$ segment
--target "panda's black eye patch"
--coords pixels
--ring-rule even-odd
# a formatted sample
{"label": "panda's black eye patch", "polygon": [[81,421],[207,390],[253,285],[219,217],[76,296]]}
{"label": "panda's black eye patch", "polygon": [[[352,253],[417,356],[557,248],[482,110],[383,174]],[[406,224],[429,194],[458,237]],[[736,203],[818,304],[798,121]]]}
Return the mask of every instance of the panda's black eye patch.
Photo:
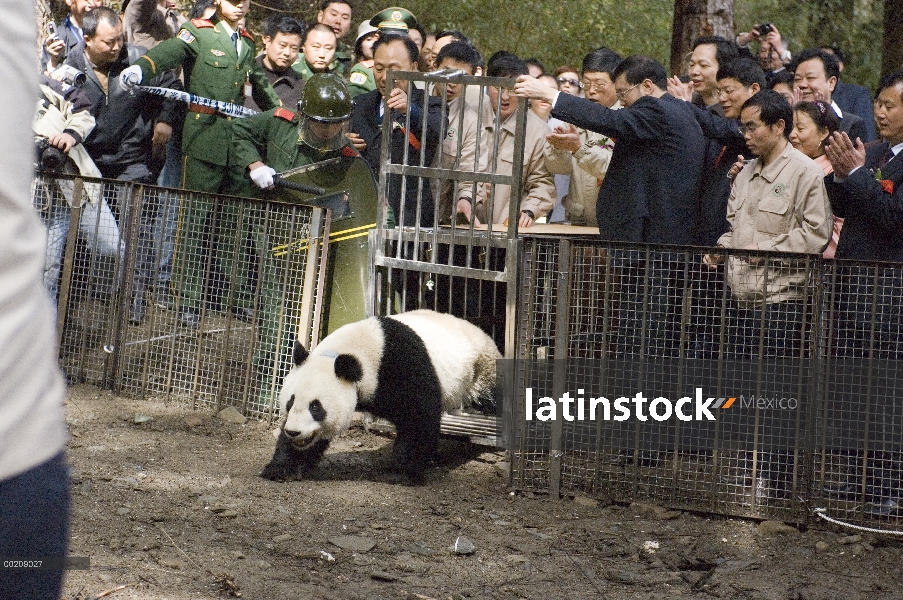
{"label": "panda's black eye patch", "polygon": [[288,414],[291,410],[294,402],[295,396],[293,395],[292,394],[286,405],[285,410]]}
{"label": "panda's black eye patch", "polygon": [[315,399],[309,405],[309,411],[313,419],[318,422],[322,422],[326,417],[326,411],[323,407],[320,401]]}

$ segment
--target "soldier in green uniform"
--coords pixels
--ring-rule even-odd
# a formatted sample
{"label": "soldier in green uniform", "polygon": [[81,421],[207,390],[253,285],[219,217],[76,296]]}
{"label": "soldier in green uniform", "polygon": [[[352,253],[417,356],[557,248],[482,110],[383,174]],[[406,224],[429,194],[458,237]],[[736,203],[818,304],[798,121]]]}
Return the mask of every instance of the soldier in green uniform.
{"label": "soldier in green uniform", "polygon": [[[341,156],[354,157],[359,155],[345,135],[352,110],[351,97],[343,80],[337,74],[315,74],[306,83],[299,106],[300,115],[281,107],[233,123],[233,154],[237,166],[241,166],[246,174],[243,191],[244,195],[266,198],[274,193],[274,178],[277,173]],[[269,393],[274,371],[278,371],[291,352],[294,333],[282,309],[280,268],[286,266],[274,248],[275,240],[284,241],[301,236],[299,231],[288,231],[294,226],[286,220],[269,219],[269,232],[263,218],[251,222],[256,253],[261,260],[260,279],[260,300],[262,317],[259,329],[259,342],[254,362],[265,395]],[[285,332],[280,343],[278,332],[281,328]]]}
{"label": "soldier in green uniform", "polygon": [[[248,96],[252,96],[259,107],[266,109],[280,106],[280,101],[265,74],[254,59],[256,52],[253,37],[237,25],[245,14],[249,0],[215,0],[216,12],[209,20],[197,19],[184,23],[176,37],[161,43],[149,51],[121,74],[120,82],[123,87],[130,89],[164,71],[181,65],[184,69],[187,92],[198,96],[239,104]],[[212,203],[198,200],[183,210],[180,220],[181,235],[173,272],[180,298],[182,325],[195,329],[199,327],[201,310],[209,298],[201,298],[209,274],[203,265],[211,250],[217,250],[218,268],[224,274],[231,274],[231,250],[226,250],[220,240],[230,240],[235,231],[236,214],[228,209],[212,216]],[[182,146],[184,155],[183,188],[213,193],[227,191],[231,132],[230,120],[201,105],[190,105],[183,125]],[[216,231],[219,237],[205,244],[205,229]],[[236,306],[246,305],[247,300],[237,299]]]}
{"label": "soldier in green uniform", "polygon": [[378,36],[378,29],[366,21],[361,23],[358,29],[355,47],[355,54],[357,61],[351,69],[349,77],[349,90],[353,98],[376,89],[375,81],[373,75],[373,56],[372,47]]}
{"label": "soldier in green uniform", "polygon": [[309,79],[316,73],[330,73],[337,72],[336,63],[334,59],[337,41],[334,31],[328,26],[321,24],[316,24],[305,33],[302,49],[292,67],[305,81]]}
{"label": "soldier in green uniform", "polygon": [[337,42],[336,53],[327,70],[331,73],[336,73],[345,79],[348,75],[353,61],[353,49],[342,40],[350,29],[352,16],[352,8],[347,0],[322,0],[317,15],[317,23],[326,25],[332,28],[336,34]]}

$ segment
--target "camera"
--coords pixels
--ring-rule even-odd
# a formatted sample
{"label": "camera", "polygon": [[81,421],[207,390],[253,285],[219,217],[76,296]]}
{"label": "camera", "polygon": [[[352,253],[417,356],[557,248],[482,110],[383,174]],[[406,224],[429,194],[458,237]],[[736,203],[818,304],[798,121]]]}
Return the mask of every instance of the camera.
{"label": "camera", "polygon": [[86,81],[86,77],[85,73],[69,65],[63,65],[52,71],[51,78],[59,80],[74,87],[81,87]]}
{"label": "camera", "polygon": [[756,26],[760,37],[764,37],[773,30],[773,26],[769,23],[764,23]]}
{"label": "camera", "polygon": [[35,141],[35,146],[38,170],[58,171],[61,169],[68,157],[62,150],[50,144],[48,138],[42,138]]}

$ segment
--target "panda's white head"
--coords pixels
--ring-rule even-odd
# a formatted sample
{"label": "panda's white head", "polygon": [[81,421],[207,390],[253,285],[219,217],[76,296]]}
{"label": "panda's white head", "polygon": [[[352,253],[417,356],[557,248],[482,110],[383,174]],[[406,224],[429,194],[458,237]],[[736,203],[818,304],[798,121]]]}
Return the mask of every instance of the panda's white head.
{"label": "panda's white head", "polygon": [[281,405],[286,415],[283,431],[296,449],[303,450],[322,439],[332,439],[350,426],[358,398],[358,383],[363,377],[363,368],[358,358],[350,354],[340,354],[327,350],[311,355],[297,340],[293,352],[294,366],[285,379],[280,394]]}

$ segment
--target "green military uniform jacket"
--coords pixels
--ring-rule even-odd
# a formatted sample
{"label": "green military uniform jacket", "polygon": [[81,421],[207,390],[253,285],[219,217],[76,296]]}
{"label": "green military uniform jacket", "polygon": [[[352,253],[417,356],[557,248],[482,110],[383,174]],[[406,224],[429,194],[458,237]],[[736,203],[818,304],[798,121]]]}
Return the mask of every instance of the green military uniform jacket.
{"label": "green military uniform jacket", "polygon": [[[339,41],[334,58],[327,67],[326,72],[336,74],[343,78],[347,78],[352,59],[353,52],[349,47]],[[291,67],[306,81],[314,74],[304,57],[303,52],[299,52],[295,62]]]}
{"label": "green military uniform jacket", "polygon": [[348,88],[350,93],[353,98],[376,89],[376,86],[372,68],[373,60],[367,60],[355,64],[351,69]]}
{"label": "green military uniform jacket", "polygon": [[354,52],[352,47],[340,41],[337,44],[336,54],[329,66],[329,71],[337,74],[344,78],[348,76],[351,68],[354,56]]}
{"label": "green military uniform jacket", "polygon": [[[282,105],[264,72],[254,59],[256,52],[253,37],[244,30],[238,31],[243,38],[240,56],[236,56],[235,44],[215,16],[211,20],[195,19],[184,23],[176,37],[158,44],[135,62],[142,70],[144,82],[161,72],[180,65],[184,68],[186,88],[189,93],[206,98],[240,104],[244,102],[244,84],[251,83],[253,100],[264,110]],[[229,164],[230,138],[231,133],[230,118],[198,111],[189,106],[183,129],[182,143],[183,153],[196,159],[223,166]]]}
{"label": "green military uniform jacket", "polygon": [[[329,159],[338,156],[359,156],[347,137],[343,147],[338,150],[329,152],[320,152],[299,141],[299,125],[301,116],[284,108],[276,108],[248,118],[233,120],[233,159],[235,168],[244,170],[251,164],[259,160],[279,173],[298,167]],[[244,179],[247,186],[240,195],[259,196],[262,191],[257,188],[246,175]]]}

